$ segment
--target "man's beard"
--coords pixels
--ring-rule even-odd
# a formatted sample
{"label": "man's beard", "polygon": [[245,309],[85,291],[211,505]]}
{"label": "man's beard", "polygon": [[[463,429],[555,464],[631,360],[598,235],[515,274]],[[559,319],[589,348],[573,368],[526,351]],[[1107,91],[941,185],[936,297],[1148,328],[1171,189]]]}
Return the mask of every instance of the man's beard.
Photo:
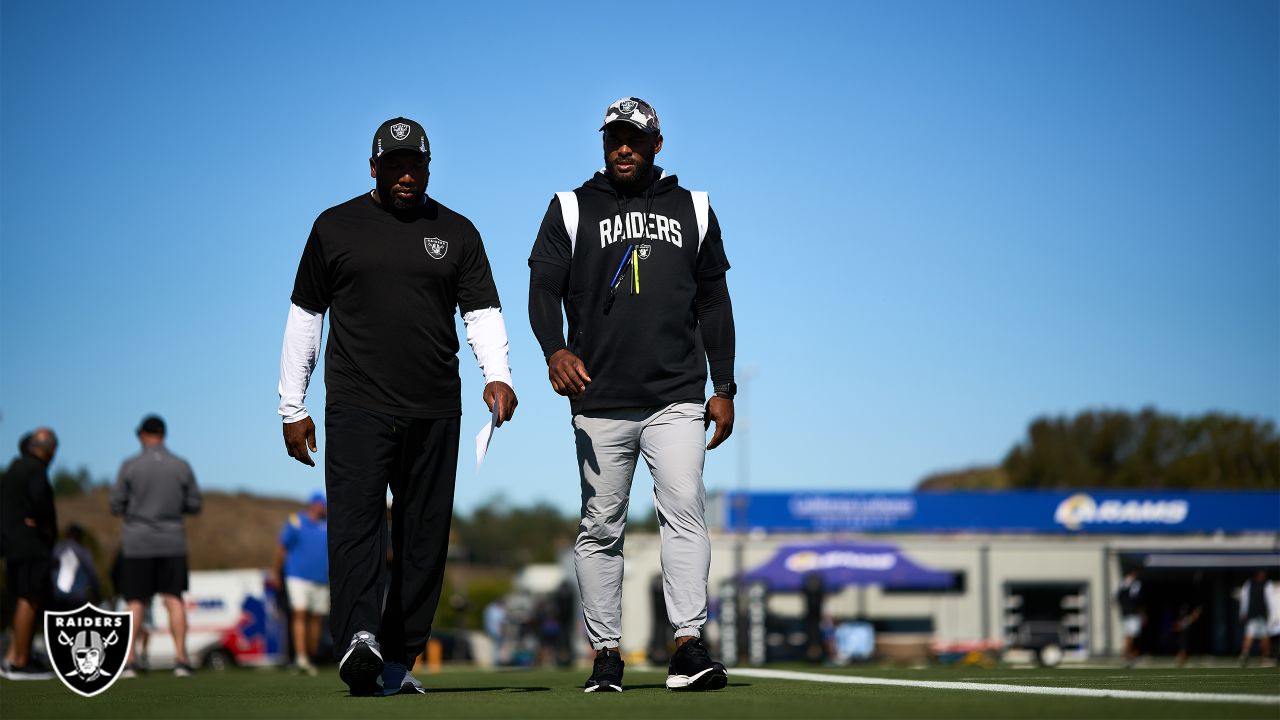
{"label": "man's beard", "polygon": [[613,163],[609,163],[606,158],[607,176],[611,183],[619,190],[633,193],[642,189],[647,186],[650,180],[652,165],[649,160],[634,154],[630,159],[635,168],[631,176],[623,177],[618,175]]}
{"label": "man's beard", "polygon": [[406,199],[398,197],[395,192],[396,182],[384,187],[378,187],[379,196],[384,206],[393,210],[409,210],[421,207],[424,201],[426,182],[424,181],[422,187],[417,189],[416,195]]}

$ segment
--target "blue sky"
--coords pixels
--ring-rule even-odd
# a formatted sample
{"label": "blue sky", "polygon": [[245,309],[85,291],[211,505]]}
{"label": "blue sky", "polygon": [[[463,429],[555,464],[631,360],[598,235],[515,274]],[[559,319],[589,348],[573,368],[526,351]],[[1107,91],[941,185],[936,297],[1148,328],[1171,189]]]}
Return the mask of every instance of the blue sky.
{"label": "blue sky", "polygon": [[[552,192],[576,187],[602,162],[597,129],[606,104],[622,95],[641,95],[659,110],[666,142],[658,161],[690,188],[708,190],[724,230],[738,330],[738,370],[753,373],[738,413],[751,441],[745,453],[738,437],[707,457],[708,489],[733,489],[746,462],[752,489],[907,489],[927,473],[1000,460],[1034,417],[1103,407],[1280,418],[1280,22],[1274,1],[645,3],[255,3],[5,2],[0,8],[0,448],[38,424],[54,425],[63,440],[57,464],[110,478],[136,444],[132,431],[146,412],[169,419],[171,448],[191,461],[204,487],[303,497],[324,479],[284,455],[275,407],[280,341],[294,273],[311,221],[322,210],[367,190],[371,133],[383,119],[403,114],[423,122],[433,143],[431,195],[473,219],[485,240],[505,307],[520,408],[478,474],[471,462],[471,438],[484,419],[479,372],[463,344],[464,419],[457,502],[464,511],[500,492],[516,504],[543,499],[572,512],[578,492],[567,403],[552,393],[526,316],[527,254]],[[637,510],[650,505],[648,474],[639,474],[632,499]],[[320,370],[307,405],[324,408]]]}

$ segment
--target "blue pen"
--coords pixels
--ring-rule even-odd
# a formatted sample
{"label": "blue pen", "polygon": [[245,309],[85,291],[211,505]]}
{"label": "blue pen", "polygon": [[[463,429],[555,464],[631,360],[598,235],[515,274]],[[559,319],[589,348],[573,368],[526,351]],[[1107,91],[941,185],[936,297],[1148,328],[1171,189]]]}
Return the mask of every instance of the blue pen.
{"label": "blue pen", "polygon": [[608,314],[616,297],[616,292],[621,274],[630,259],[634,245],[629,245],[610,284],[609,293],[605,300],[603,310],[605,314]]}
{"label": "blue pen", "polygon": [[611,281],[610,286],[610,290],[615,290],[617,286],[620,276],[627,262],[630,258],[634,245],[630,244],[624,254],[622,260]]}

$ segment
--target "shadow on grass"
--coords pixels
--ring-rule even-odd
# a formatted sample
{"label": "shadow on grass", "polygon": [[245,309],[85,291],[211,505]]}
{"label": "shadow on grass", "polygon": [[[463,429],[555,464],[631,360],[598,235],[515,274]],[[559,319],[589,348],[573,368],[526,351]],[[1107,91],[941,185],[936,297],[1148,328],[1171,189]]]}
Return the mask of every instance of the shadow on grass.
{"label": "shadow on grass", "polygon": [[[548,687],[536,686],[511,687],[503,686],[487,686],[485,687],[453,687],[429,688],[425,694],[427,696],[446,693],[509,692],[513,693],[536,692],[546,692],[552,689]],[[423,693],[411,693],[402,692],[390,696],[368,695],[351,695],[347,690],[336,690],[332,693],[345,698],[358,699],[389,697],[400,697],[422,695]]]}
{"label": "shadow on grass", "polygon": [[504,687],[457,688],[455,687],[439,688],[431,688],[427,690],[427,695],[442,693],[469,692],[488,692],[495,691],[518,692],[543,692],[550,691],[552,688],[539,686],[513,687]]}

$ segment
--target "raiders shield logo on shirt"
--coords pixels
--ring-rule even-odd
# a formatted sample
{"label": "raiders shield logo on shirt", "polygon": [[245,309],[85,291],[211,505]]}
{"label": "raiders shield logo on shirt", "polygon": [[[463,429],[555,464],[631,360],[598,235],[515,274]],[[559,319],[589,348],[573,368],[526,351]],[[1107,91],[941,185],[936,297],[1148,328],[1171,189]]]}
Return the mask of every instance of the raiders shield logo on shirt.
{"label": "raiders shield logo on shirt", "polygon": [[49,658],[55,672],[64,685],[82,696],[91,697],[104,692],[118,680],[124,667],[133,638],[133,618],[130,612],[109,612],[87,603],[78,609],[64,612],[46,612],[44,630]]}
{"label": "raiders shield logo on shirt", "polygon": [[638,246],[638,255],[641,260],[645,260],[648,259],[652,251],[652,246],[648,244],[642,244]]}
{"label": "raiders shield logo on shirt", "polygon": [[443,258],[447,252],[448,248],[448,242],[437,238],[429,238],[424,238],[424,246],[429,255],[434,259],[438,260]]}

